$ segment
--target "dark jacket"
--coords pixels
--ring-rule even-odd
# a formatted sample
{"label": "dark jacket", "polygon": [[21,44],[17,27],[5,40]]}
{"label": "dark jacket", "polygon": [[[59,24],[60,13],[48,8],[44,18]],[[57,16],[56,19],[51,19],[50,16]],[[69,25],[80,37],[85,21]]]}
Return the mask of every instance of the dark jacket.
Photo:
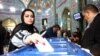
{"label": "dark jacket", "polygon": [[4,44],[4,40],[6,32],[6,30],[1,24],[0,26],[0,45],[3,45]]}
{"label": "dark jacket", "polygon": [[90,50],[93,54],[97,54],[97,52],[100,56],[100,14],[98,14],[94,19],[92,23],[90,25],[88,29],[86,29],[85,33],[84,31],[84,36],[83,36],[81,44],[82,44],[82,47],[90,49]]}
{"label": "dark jacket", "polygon": [[6,36],[5,37],[6,31],[6,30],[2,25],[0,21],[0,55],[4,53],[3,52],[4,40]]}
{"label": "dark jacket", "polygon": [[53,37],[57,37],[57,33],[55,32],[53,32],[53,27],[51,27],[47,29],[46,32],[43,37],[48,38]]}

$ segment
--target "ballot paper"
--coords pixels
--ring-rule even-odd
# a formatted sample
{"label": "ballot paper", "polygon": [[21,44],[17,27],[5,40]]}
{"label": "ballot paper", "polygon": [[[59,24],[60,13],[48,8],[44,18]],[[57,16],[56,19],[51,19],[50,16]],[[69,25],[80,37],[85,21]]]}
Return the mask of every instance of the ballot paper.
{"label": "ballot paper", "polygon": [[39,52],[53,52],[55,50],[53,48],[46,39],[45,37],[44,39],[43,39],[45,44],[39,43],[39,42],[36,44],[35,45]]}

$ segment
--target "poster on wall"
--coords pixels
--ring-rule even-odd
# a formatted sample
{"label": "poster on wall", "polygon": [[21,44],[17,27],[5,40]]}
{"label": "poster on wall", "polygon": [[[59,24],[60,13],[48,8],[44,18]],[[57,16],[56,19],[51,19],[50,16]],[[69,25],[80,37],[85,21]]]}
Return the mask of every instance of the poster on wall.
{"label": "poster on wall", "polygon": [[79,13],[75,13],[73,16],[75,20],[79,20],[81,18],[81,14]]}

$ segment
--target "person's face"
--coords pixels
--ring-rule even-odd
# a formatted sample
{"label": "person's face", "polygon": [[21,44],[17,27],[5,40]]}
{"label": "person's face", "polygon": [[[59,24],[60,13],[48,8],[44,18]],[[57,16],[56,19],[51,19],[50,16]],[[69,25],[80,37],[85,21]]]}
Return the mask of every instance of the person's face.
{"label": "person's face", "polygon": [[83,12],[82,14],[83,14],[85,20],[88,20],[89,19],[88,14],[87,12]]}
{"label": "person's face", "polygon": [[84,17],[84,18],[87,22],[90,18],[91,20],[91,12],[89,11],[84,12],[82,13]]}
{"label": "person's face", "polygon": [[55,28],[54,26],[53,31],[53,32],[57,32],[61,29],[58,28]]}
{"label": "person's face", "polygon": [[34,19],[34,17],[31,11],[26,11],[24,15],[24,21],[25,23],[30,25],[31,24],[33,23]]}

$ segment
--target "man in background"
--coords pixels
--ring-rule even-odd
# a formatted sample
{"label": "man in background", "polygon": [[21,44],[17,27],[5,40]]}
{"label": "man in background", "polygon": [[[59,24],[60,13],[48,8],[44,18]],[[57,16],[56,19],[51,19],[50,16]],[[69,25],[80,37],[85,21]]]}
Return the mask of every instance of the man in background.
{"label": "man in background", "polygon": [[88,24],[85,30],[84,34],[82,38],[82,42],[81,40],[82,47],[89,49],[94,56],[100,56],[100,16],[98,8],[94,5],[90,4],[89,4],[85,6],[82,13],[84,17],[84,18],[87,22]]}
{"label": "man in background", "polygon": [[46,32],[43,37],[48,38],[53,37],[57,37],[57,34],[60,29],[60,26],[59,25],[55,25],[51,27],[46,30]]}

